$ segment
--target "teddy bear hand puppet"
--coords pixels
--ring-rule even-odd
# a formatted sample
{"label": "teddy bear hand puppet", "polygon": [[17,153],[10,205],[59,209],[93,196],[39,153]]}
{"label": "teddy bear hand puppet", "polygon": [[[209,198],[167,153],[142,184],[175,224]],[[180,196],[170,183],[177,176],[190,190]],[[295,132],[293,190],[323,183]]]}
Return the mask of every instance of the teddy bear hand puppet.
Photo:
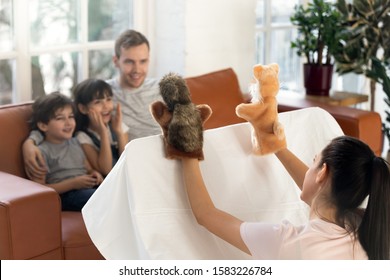
{"label": "teddy bear hand puppet", "polygon": [[180,76],[173,73],[169,73],[162,78],[159,83],[160,93],[164,102],[160,101],[153,102],[150,107],[151,114],[159,125],[161,126],[166,157],[170,159],[191,158],[196,158],[200,160],[204,160],[203,149],[203,124],[210,116],[212,112],[208,105],[196,105],[192,103],[189,90],[184,79]]}
{"label": "teddy bear hand puppet", "polygon": [[247,104],[241,104],[236,107],[236,115],[248,121],[252,126],[252,142],[254,154],[263,155],[274,153],[286,147],[286,141],[283,126],[278,120],[277,102],[276,97],[279,90],[279,81],[278,79],[279,67],[276,63],[266,65],[262,65],[258,64],[253,67],[253,73],[256,83],[254,87],[252,87],[252,102]]}

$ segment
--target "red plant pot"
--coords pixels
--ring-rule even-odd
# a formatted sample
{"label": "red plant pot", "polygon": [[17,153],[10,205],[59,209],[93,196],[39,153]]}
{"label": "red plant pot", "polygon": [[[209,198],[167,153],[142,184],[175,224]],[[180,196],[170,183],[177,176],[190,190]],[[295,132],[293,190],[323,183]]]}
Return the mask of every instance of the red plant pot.
{"label": "red plant pot", "polygon": [[326,65],[304,64],[304,86],[306,90],[306,94],[308,95],[325,96],[329,96],[329,92],[332,84],[333,66],[328,64]]}

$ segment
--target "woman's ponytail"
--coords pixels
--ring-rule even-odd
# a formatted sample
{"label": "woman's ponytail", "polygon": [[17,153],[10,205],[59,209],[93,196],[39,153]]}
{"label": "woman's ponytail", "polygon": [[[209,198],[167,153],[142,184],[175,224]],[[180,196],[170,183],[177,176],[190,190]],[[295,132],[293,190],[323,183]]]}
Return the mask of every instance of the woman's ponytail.
{"label": "woman's ponytail", "polygon": [[359,240],[367,252],[369,259],[390,259],[390,178],[389,163],[379,157],[373,156],[372,163],[369,196],[367,207],[358,231]]}

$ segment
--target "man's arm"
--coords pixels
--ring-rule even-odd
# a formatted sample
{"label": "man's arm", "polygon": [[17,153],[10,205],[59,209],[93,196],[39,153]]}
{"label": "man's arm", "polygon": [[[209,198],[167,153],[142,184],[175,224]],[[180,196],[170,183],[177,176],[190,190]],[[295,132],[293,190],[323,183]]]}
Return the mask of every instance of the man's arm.
{"label": "man's arm", "polygon": [[24,142],[22,146],[22,151],[24,162],[25,171],[28,178],[35,181],[40,180],[46,175],[47,170],[45,161],[42,154],[40,150],[36,145],[36,143],[40,143],[43,139],[42,135],[37,131],[32,131],[29,136]]}

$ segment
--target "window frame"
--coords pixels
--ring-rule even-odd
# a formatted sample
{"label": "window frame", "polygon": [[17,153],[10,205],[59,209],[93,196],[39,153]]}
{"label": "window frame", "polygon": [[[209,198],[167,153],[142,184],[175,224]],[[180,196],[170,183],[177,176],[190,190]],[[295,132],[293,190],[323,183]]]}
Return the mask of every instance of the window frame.
{"label": "window frame", "polygon": [[[30,30],[29,13],[30,1],[20,0],[13,0],[12,10],[13,16],[13,34],[14,46],[12,51],[0,51],[0,60],[14,60],[13,78],[12,85],[12,99],[11,103],[15,103],[26,102],[32,100],[32,74],[31,67],[32,57],[44,54],[51,54],[65,52],[78,52],[81,56],[80,70],[78,80],[80,81],[89,76],[89,52],[95,50],[106,50],[111,49],[114,54],[114,40],[102,41],[88,42],[88,0],[80,0],[80,42],[55,46],[42,47],[32,48],[30,44]],[[133,24],[134,28],[139,28],[146,29],[143,19],[147,13],[151,1],[133,0]]]}
{"label": "window frame", "polygon": [[[267,64],[276,62],[272,60],[272,36],[274,32],[281,31],[293,31],[298,29],[291,22],[279,23],[272,23],[272,0],[264,0],[264,21],[262,25],[255,25],[255,41],[259,34],[264,34],[264,48],[263,55],[260,54],[259,50],[262,47],[257,45],[257,41],[255,42],[256,46],[255,63]],[[297,87],[291,90],[298,91],[303,91],[302,75],[304,59],[303,57],[298,57],[297,55],[294,51],[294,55],[298,58],[299,64],[299,72],[297,76],[294,81]],[[299,4],[306,5],[311,1],[309,0],[299,0]],[[259,57],[263,57],[263,61],[258,60]]]}

